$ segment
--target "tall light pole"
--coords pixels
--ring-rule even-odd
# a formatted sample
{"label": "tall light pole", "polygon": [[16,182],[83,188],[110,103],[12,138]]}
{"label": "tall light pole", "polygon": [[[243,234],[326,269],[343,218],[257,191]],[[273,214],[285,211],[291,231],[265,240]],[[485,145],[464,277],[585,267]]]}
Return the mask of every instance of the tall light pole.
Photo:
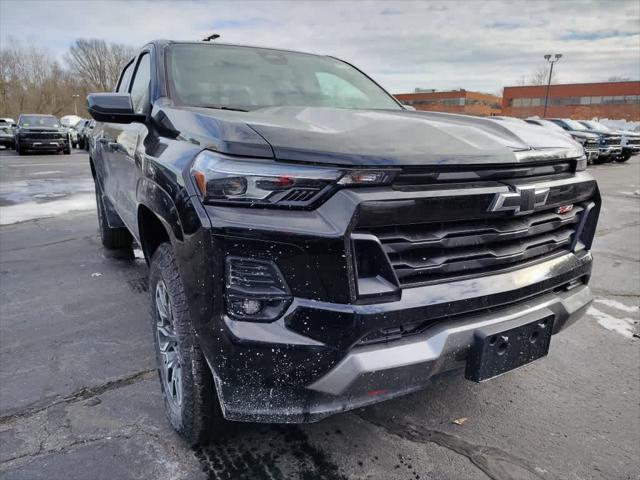
{"label": "tall light pole", "polygon": [[74,111],[76,116],[78,115],[77,106],[77,100],[79,97],[79,95],[77,94],[73,94],[72,97],[74,100]]}
{"label": "tall light pole", "polygon": [[546,90],[544,107],[543,118],[546,118],[547,109],[549,93],[550,85],[554,64],[559,61],[563,54],[555,54],[553,59],[551,54],[547,54],[543,56],[547,62],[551,64],[550,68],[547,86]]}

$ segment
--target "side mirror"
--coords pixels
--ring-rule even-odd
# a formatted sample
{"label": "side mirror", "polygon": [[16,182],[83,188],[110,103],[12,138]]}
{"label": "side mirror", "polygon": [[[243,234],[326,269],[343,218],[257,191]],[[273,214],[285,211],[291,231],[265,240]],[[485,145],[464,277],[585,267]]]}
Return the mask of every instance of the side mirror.
{"label": "side mirror", "polygon": [[146,115],[134,112],[130,94],[126,93],[94,93],[87,96],[88,113],[97,121],[115,123],[130,123],[137,122],[144,123],[146,120]]}

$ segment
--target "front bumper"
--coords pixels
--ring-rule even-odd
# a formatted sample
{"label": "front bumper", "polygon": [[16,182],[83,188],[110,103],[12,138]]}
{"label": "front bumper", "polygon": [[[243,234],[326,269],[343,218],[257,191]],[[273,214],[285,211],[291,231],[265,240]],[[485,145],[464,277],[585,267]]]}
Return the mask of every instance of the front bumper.
{"label": "front bumper", "polygon": [[[554,316],[554,335],[569,326],[584,314],[592,300],[587,281],[591,271],[592,257],[587,251],[577,255],[569,254],[513,272],[477,279],[414,288],[406,291],[401,300],[389,304],[369,305],[340,305],[296,299],[283,319],[269,325],[225,319],[229,334],[222,351],[226,361],[223,369],[217,368],[216,382],[225,418],[238,421],[294,423],[317,421],[327,416],[404,395],[425,388],[437,374],[465,367],[475,330],[497,324],[506,330],[550,315]],[[354,346],[342,357],[332,346],[296,332],[291,326],[292,316],[304,318],[322,317],[327,326],[358,322],[375,323],[378,318],[422,316],[433,320],[422,332],[393,341]],[[334,359],[331,368],[326,369],[327,359]],[[496,305],[496,308],[477,308],[482,305]]]}
{"label": "front bumper", "polygon": [[590,161],[597,158],[598,157],[600,153],[598,148],[588,149],[585,148],[585,155],[587,156],[587,160]]}
{"label": "front bumper", "polygon": [[630,145],[623,145],[621,150],[625,153],[630,153],[631,155],[635,155],[639,153],[640,153],[640,144],[634,144]]}
{"label": "front bumper", "polygon": [[334,395],[342,395],[360,392],[361,397],[373,391],[390,392],[401,392],[409,386],[411,390],[426,384],[432,376],[450,370],[465,367],[467,356],[473,342],[475,331],[485,327],[498,325],[506,330],[554,315],[554,335],[583,316],[592,300],[590,290],[585,284],[566,292],[547,294],[535,300],[493,312],[471,315],[465,318],[439,323],[420,336],[380,347],[376,346],[357,348],[328,373],[309,387],[313,390]]}
{"label": "front bumper", "polygon": [[603,146],[599,147],[599,156],[604,157],[613,156],[618,155],[622,153],[622,148],[619,144],[618,146]]}
{"label": "front bumper", "polygon": [[[536,188],[549,188],[546,211],[570,204],[583,211],[572,245],[551,255],[479,274],[462,272],[451,278],[401,284],[399,289],[372,295],[368,280],[355,272],[353,260],[366,251],[355,240],[358,230],[379,221],[410,225],[422,222],[450,222],[454,219],[494,219],[498,214],[519,225],[518,218],[509,213],[490,213],[486,208],[497,194],[530,184],[532,180],[513,181],[511,187],[502,182],[460,187],[448,184],[434,189],[405,190],[384,188],[341,190],[314,211],[290,211],[204,206],[212,225],[210,259],[197,263],[213,270],[185,276],[192,283],[190,305],[201,348],[212,369],[224,415],[229,420],[267,422],[311,422],[336,413],[405,394],[426,387],[433,376],[465,366],[474,330],[491,325],[503,326],[506,330],[553,313],[555,334],[579,318],[592,300],[587,285],[593,260],[589,251],[601,203],[595,182],[588,172],[534,181]],[[210,302],[209,298],[224,299],[224,259],[230,255],[274,262],[288,283],[294,299],[282,317],[271,323],[234,320],[225,313],[224,302]]]}
{"label": "front bumper", "polygon": [[25,150],[60,150],[68,146],[68,141],[63,139],[57,140],[36,140],[22,139],[19,141],[20,149]]}

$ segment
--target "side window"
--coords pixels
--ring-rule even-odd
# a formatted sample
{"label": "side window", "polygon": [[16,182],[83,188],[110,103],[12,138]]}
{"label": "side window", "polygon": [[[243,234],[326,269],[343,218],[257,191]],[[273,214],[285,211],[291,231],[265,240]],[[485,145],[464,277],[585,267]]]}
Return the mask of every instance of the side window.
{"label": "side window", "polygon": [[125,68],[120,81],[116,90],[116,92],[127,92],[128,86],[132,75],[135,62],[132,61],[129,65]]}
{"label": "side window", "polygon": [[150,57],[149,53],[144,53],[139,59],[138,63],[130,90],[132,100],[133,108],[136,113],[144,113],[145,108],[149,101],[150,65]]}

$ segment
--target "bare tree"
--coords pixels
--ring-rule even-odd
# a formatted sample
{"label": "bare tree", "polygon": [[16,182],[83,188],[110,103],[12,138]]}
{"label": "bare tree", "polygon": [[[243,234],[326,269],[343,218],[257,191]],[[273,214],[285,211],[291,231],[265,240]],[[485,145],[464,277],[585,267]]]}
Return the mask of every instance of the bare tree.
{"label": "bare tree", "polygon": [[[528,75],[523,75],[518,82],[518,84],[523,86],[528,85],[546,85],[549,79],[549,65],[541,65],[534,71]],[[551,79],[551,83],[556,83],[556,73],[554,72]]]}
{"label": "bare tree", "polygon": [[631,78],[627,77],[619,76],[611,76],[606,80],[609,82],[622,82],[631,81]]}
{"label": "bare tree", "polygon": [[99,39],[77,39],[71,46],[65,60],[72,71],[90,87],[102,91],[111,91],[116,83],[121,70],[125,64],[135,53],[134,48],[123,44],[109,43]]}
{"label": "bare tree", "polygon": [[0,115],[16,118],[22,113],[37,113],[52,114],[60,116],[73,111],[73,95],[85,96],[88,91],[88,87],[69,71],[63,68],[50,54],[46,49],[22,43],[14,39],[7,39],[0,50]]}

